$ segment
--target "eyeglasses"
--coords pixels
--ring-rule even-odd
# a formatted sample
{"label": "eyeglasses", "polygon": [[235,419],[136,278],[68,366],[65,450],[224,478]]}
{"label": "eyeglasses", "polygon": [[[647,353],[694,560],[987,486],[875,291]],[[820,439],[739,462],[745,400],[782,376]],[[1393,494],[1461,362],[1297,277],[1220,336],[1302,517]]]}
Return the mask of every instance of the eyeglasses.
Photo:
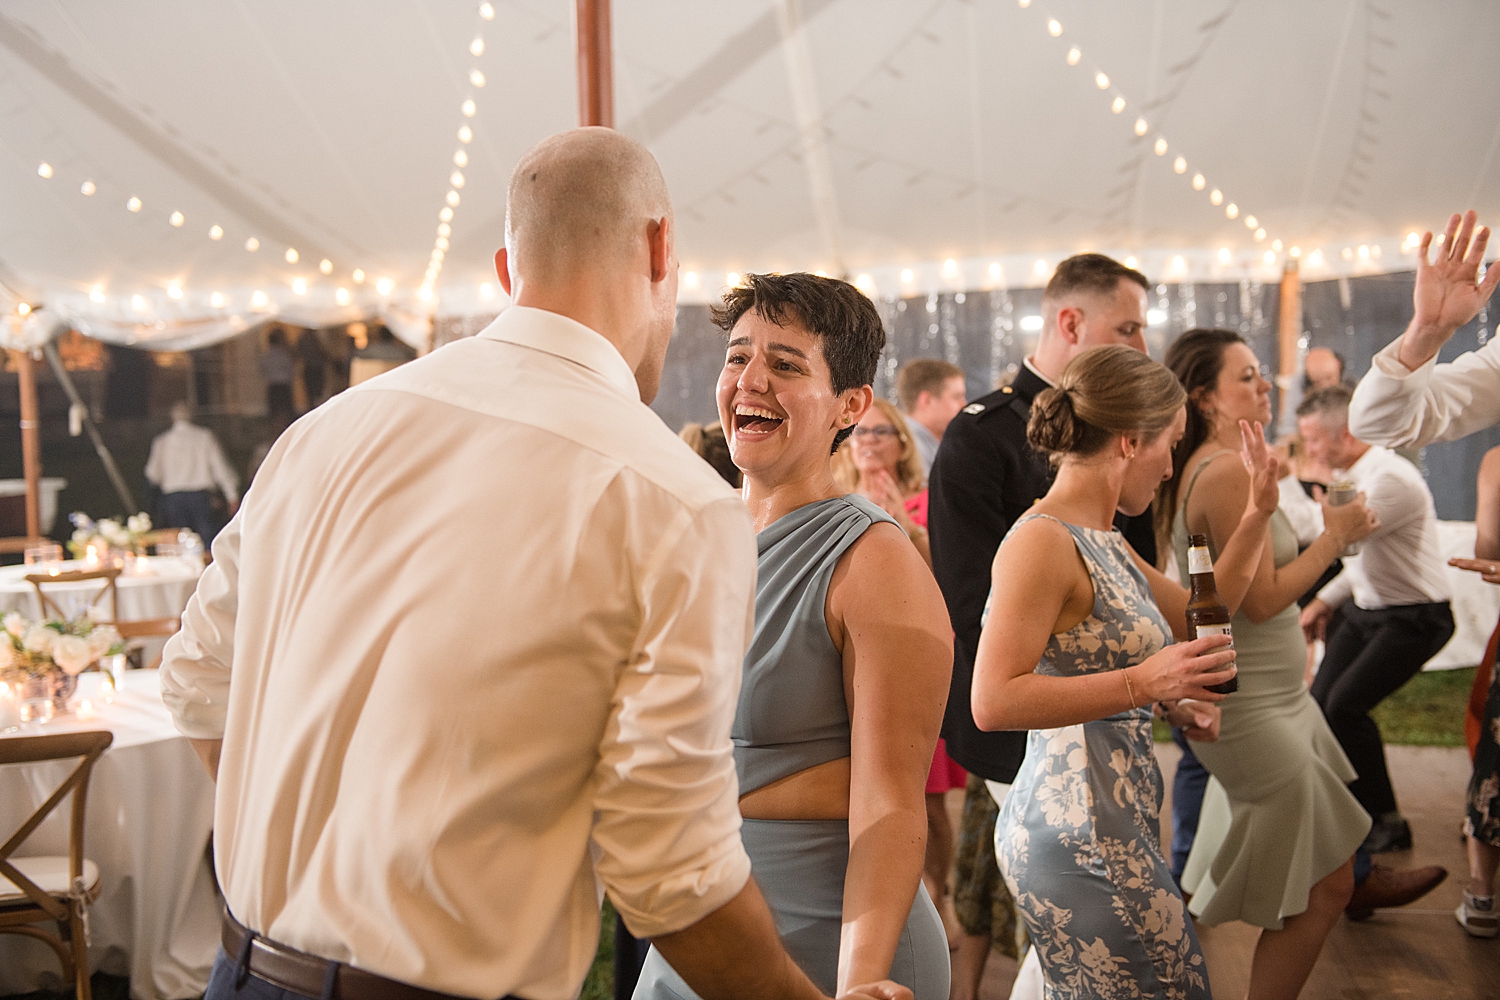
{"label": "eyeglasses", "polygon": [[886,439],[900,437],[899,432],[895,427],[888,425],[883,425],[872,427],[856,426],[853,431],[853,436],[857,438],[866,438],[873,437]]}

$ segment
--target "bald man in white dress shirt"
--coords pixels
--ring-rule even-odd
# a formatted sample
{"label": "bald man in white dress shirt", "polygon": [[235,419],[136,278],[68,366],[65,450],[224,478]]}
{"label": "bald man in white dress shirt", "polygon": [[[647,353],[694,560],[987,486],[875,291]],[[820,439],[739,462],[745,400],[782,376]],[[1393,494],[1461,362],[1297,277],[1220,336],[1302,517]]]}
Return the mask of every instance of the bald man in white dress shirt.
{"label": "bald man in white dress shirt", "polygon": [[[782,948],[742,847],[729,732],[752,615],[756,548],[743,503],[650,410],[674,320],[677,277],[670,200],[655,161],[641,145],[609,129],[580,129],[549,138],[524,156],[511,179],[498,276],[515,302],[487,330],[345,392],[296,423],[273,447],[168,646],[162,670],[165,700],[217,779],[215,858],[229,913],[208,999],[269,1000],[291,994],[335,1000],[426,1000],[446,996],[562,1000],[576,996],[596,948],[601,887],[637,935],[650,938],[703,997],[819,997]],[[864,992],[904,999],[906,991],[884,982]]]}

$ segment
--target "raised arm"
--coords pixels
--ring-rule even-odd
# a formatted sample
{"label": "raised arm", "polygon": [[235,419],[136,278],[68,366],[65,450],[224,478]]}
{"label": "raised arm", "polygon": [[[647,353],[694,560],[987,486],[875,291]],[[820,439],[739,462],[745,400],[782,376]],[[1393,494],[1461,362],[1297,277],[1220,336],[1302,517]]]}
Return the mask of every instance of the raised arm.
{"label": "raised arm", "polygon": [[1175,644],[1124,671],[1114,670],[1074,677],[1043,676],[1034,672],[1051,636],[1071,629],[1090,615],[1094,599],[1093,584],[1068,530],[1059,523],[1038,517],[1016,529],[1002,545],[993,564],[991,608],[979,643],[971,698],[976,725],[986,731],[1054,728],[1091,721],[1154,702],[1191,698],[1202,701],[1219,701],[1224,697],[1204,689],[1233,677],[1227,638],[1219,636]]}
{"label": "raised arm", "polygon": [[892,526],[881,522],[869,528],[841,561],[830,584],[827,609],[830,634],[842,650],[846,696],[851,718],[851,765],[848,821],[850,849],[845,882],[838,979],[839,989],[887,977],[920,880],[925,854],[927,822],[924,789],[948,694],[952,659],[952,630],[937,584],[913,545]]}

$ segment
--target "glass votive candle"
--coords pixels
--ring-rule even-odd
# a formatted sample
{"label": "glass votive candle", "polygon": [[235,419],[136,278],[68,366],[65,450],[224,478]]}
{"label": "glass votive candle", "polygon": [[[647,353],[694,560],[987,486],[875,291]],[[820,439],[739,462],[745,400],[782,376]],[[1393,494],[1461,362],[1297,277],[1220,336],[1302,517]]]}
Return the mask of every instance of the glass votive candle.
{"label": "glass votive candle", "polygon": [[35,565],[41,570],[55,574],[59,571],[63,556],[62,546],[57,544],[45,544],[24,549],[24,564],[30,566]]}
{"label": "glass votive candle", "polygon": [[21,720],[17,698],[17,694],[9,683],[0,683],[0,732],[5,732],[19,728]]}
{"label": "glass votive candle", "polygon": [[102,656],[99,661],[101,670],[107,673],[111,680],[110,692],[106,700],[112,700],[115,693],[123,689],[125,674],[128,667],[128,659],[125,653],[114,654]]}
{"label": "glass votive candle", "polygon": [[[78,675],[77,682],[73,697],[73,703],[77,706],[89,705],[91,711],[96,712],[98,708],[112,700],[115,686],[113,677],[108,672],[101,670],[88,670]],[[83,717],[81,710],[77,714]]]}

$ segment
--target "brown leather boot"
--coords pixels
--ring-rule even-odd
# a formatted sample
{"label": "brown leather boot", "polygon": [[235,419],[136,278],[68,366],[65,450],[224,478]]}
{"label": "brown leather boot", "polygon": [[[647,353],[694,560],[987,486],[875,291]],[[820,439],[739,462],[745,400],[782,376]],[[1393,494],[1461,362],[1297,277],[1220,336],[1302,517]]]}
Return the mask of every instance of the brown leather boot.
{"label": "brown leather boot", "polygon": [[1368,919],[1376,909],[1404,906],[1426,895],[1446,879],[1448,871],[1440,866],[1429,866],[1407,870],[1397,870],[1377,863],[1372,865],[1369,876],[1356,887],[1345,912],[1350,920],[1359,921]]}

